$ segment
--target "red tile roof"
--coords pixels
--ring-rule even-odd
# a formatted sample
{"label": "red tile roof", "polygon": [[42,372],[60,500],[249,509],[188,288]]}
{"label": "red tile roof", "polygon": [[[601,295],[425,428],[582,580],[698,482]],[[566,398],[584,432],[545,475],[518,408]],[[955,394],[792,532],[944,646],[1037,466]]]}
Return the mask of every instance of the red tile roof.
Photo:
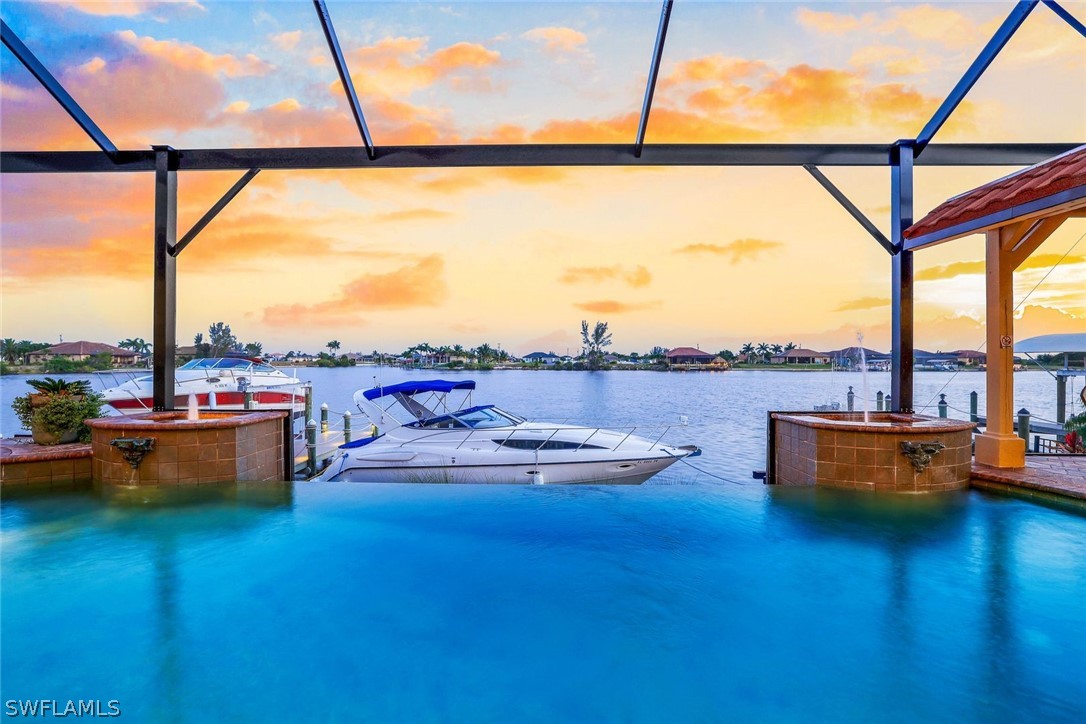
{"label": "red tile roof", "polygon": [[[1086,144],[1060,155],[947,200],[906,230],[903,235],[907,239],[915,239],[938,232],[948,231],[953,227],[1003,212],[1010,218],[1014,218],[1014,208],[1080,187],[1086,187]],[[961,233],[970,233],[981,229],[963,229]],[[958,235],[951,232],[942,237],[947,238]]]}
{"label": "red tile roof", "polygon": [[39,354],[64,355],[92,355],[104,352],[108,352],[115,356],[137,356],[130,350],[103,343],[82,341],[57,344],[44,350]]}
{"label": "red tile roof", "polygon": [[712,357],[716,356],[712,353],[705,352],[699,349],[690,347],[679,347],[671,350],[666,353],[665,357],[675,357],[680,356],[684,357],[691,356],[703,356]]}
{"label": "red tile roof", "polygon": [[806,357],[829,357],[829,353],[824,353],[805,348],[796,348],[778,355],[772,355],[775,357],[791,358]]}

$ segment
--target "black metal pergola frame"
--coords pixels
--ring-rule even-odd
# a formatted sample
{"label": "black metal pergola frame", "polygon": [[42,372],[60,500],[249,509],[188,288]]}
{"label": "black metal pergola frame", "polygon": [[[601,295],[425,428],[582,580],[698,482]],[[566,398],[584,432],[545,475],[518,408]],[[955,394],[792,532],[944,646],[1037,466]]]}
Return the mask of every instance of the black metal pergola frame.
{"label": "black metal pergola frame", "polygon": [[[1078,143],[1024,143],[930,144],[934,136],[1039,2],[1019,0],[918,136],[888,144],[644,144],[645,136],[674,0],[664,0],[636,137],[632,144],[563,144],[375,146],[324,0],[313,2],[363,144],[357,147],[175,149],[167,145],[152,146],[150,150],[119,150],[2,19],[2,41],[102,150],[0,152],[0,173],[154,173],[155,181],[153,344],[154,410],[173,409],[176,332],[176,258],[260,170],[578,166],[788,166],[805,168],[892,257],[892,401],[895,411],[913,411],[913,246],[905,243],[903,233],[913,222],[914,166],[997,166],[1034,164],[1075,147]],[[891,174],[891,229],[888,238],[818,169],[824,166],[889,167]],[[181,240],[176,239],[177,172],[245,170],[244,174]],[[1086,38],[1086,27],[1053,0],[1042,2]]]}

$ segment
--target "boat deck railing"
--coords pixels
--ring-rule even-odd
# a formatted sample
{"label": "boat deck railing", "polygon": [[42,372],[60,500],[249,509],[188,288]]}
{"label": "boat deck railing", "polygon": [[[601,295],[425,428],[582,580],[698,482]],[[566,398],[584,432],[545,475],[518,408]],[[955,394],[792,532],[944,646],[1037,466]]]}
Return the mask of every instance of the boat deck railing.
{"label": "boat deck railing", "polygon": [[[467,430],[454,428],[437,430],[431,433],[400,442],[400,447],[419,443],[440,444],[448,444],[453,440],[460,439],[455,449],[459,450],[465,445],[471,442],[486,442],[496,444],[501,447],[514,438],[518,440],[526,440],[540,443],[533,449],[537,452],[545,447],[559,432],[570,433],[581,431],[586,434],[576,447],[564,451],[573,452],[582,449],[596,438],[593,446],[615,452],[641,429],[644,439],[650,440],[649,450],[655,447],[674,426],[644,426],[629,426],[614,428],[558,425],[554,427],[513,427],[483,428]],[[600,445],[596,435],[601,432],[623,434],[622,439],[612,446]]]}

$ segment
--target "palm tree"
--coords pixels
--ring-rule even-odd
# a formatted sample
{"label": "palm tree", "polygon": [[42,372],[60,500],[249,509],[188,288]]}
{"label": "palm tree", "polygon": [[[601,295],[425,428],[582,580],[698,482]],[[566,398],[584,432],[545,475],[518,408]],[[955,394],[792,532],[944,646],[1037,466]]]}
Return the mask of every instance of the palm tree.
{"label": "palm tree", "polygon": [[740,351],[741,354],[745,355],[746,360],[749,362],[755,350],[755,346],[752,342],[748,342],[741,346]]}
{"label": "palm tree", "polygon": [[490,343],[483,343],[473,350],[475,354],[478,358],[480,363],[484,364],[492,358],[495,357],[495,349],[488,344]]}
{"label": "palm tree", "polygon": [[20,358],[19,346],[13,338],[4,338],[0,344],[0,356],[6,362],[14,364]]}
{"label": "palm tree", "polygon": [[774,355],[779,355],[783,353],[783,349],[782,345],[778,344],[771,345],[771,349]]}
{"label": "palm tree", "polygon": [[335,352],[339,349],[341,345],[338,340],[332,340],[325,345],[330,351],[333,357]]}
{"label": "palm tree", "polygon": [[770,348],[768,344],[763,341],[756,346],[755,350],[760,356],[763,362],[765,362],[769,352]]}
{"label": "palm tree", "polygon": [[584,347],[584,352],[587,358],[590,371],[600,369],[603,356],[603,348],[610,346],[612,334],[608,330],[608,322],[598,321],[590,333],[587,320],[582,320],[582,339]]}
{"label": "palm tree", "polygon": [[798,349],[800,347],[793,342],[788,342],[784,347],[784,352],[788,352],[794,349]]}

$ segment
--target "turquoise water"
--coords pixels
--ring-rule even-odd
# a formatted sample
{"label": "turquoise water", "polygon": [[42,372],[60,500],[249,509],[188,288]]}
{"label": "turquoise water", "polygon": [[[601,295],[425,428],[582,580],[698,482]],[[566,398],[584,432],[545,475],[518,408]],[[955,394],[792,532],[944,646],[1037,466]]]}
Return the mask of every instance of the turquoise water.
{"label": "turquoise water", "polygon": [[1083,721],[1086,717],[1086,517],[1023,501],[974,493],[916,498],[704,484],[627,487],[381,486],[303,483],[202,489],[195,492],[75,493],[6,497],[2,507],[2,699],[116,699],[126,719],[199,722],[276,720],[461,721]]}

